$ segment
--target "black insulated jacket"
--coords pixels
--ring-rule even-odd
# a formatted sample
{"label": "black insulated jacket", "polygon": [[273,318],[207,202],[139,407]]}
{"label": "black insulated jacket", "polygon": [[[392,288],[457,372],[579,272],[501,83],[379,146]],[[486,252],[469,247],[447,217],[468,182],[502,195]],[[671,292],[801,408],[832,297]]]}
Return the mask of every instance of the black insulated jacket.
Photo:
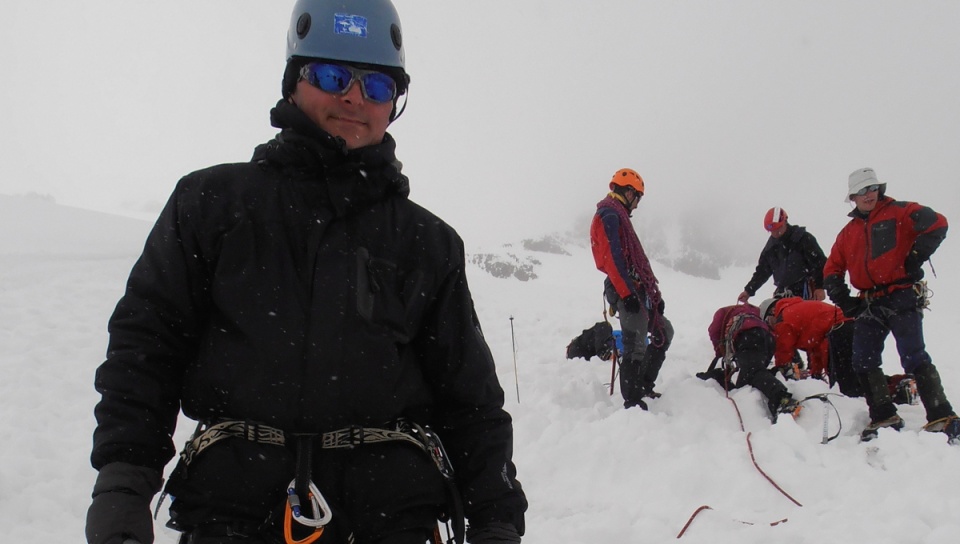
{"label": "black insulated jacket", "polygon": [[294,106],[282,101],[271,113],[274,124],[284,130],[273,140],[258,147],[251,162],[216,166],[187,175],[178,184],[153,229],[109,324],[108,357],[98,370],[95,384],[102,397],[97,407],[92,462],[95,468],[118,461],[161,470],[176,452],[171,439],[179,411],[195,421],[240,420],[258,422],[293,433],[318,433],[353,426],[379,426],[403,417],[433,427],[441,437],[454,466],[468,520],[475,524],[496,521],[513,523],[522,533],[526,502],[512,462],[512,420],[503,409],[503,393],[477,319],[465,276],[463,243],[451,227],[408,199],[408,182],[394,156],[395,143],[388,134],[382,144],[347,152],[340,141],[319,130]]}

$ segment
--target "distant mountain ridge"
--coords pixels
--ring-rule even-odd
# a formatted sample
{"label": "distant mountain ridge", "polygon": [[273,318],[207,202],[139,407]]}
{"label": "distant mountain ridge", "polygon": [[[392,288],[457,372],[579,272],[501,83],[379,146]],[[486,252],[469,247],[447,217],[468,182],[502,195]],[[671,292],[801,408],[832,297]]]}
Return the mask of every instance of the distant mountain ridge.
{"label": "distant mountain ridge", "polygon": [[131,254],[139,254],[152,224],[145,221],[56,204],[51,197],[34,194],[22,195],[0,195],[0,255],[35,256],[73,256],[87,258],[127,257]]}
{"label": "distant mountain ridge", "polygon": [[[650,259],[679,272],[692,276],[709,279],[720,279],[721,269],[732,266],[741,266],[750,263],[743,258],[739,258],[712,241],[704,232],[688,229],[677,235],[659,225],[646,231],[645,250]],[[587,236],[572,232],[558,233],[521,240],[518,244],[508,243],[495,250],[481,250],[467,255],[467,261],[475,265],[496,278],[512,278],[522,281],[537,280],[537,271],[541,264],[536,254],[571,255],[569,248],[586,246],[589,242]]]}

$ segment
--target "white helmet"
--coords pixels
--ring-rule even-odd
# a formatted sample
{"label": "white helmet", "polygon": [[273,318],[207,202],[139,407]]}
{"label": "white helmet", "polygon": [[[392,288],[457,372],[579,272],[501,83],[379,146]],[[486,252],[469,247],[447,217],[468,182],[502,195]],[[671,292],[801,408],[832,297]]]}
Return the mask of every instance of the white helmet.
{"label": "white helmet", "polygon": [[768,316],[768,312],[772,313],[773,310],[778,299],[776,298],[770,298],[763,301],[759,306],[759,313],[761,318],[765,320]]}

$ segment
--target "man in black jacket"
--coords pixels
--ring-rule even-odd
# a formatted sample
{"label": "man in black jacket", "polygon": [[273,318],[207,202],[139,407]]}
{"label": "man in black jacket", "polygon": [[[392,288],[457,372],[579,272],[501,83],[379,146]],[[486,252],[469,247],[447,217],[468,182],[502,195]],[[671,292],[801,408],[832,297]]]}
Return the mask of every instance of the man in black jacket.
{"label": "man in black jacket", "polygon": [[187,175],[178,184],[149,237],[111,321],[107,359],[97,371],[95,385],[100,394],[91,460],[99,473],[87,519],[86,538],[92,544],[153,543],[150,502],[161,486],[161,474],[176,450],[171,439],[180,412],[199,423],[165,486],[171,500],[169,526],[181,531],[183,544],[306,542],[322,536],[321,543],[421,544],[433,536],[438,518],[449,519],[461,540],[464,515],[470,544],[518,543],[523,532],[526,503],[512,460],[512,422],[467,289],[462,241],[453,229],[411,201],[387,127],[399,114],[396,105],[408,86],[399,18],[390,0],[358,1],[298,0],[289,32],[282,99],[271,112],[271,122],[282,132],[256,150],[252,162],[216,166]]}
{"label": "man in black jacket", "polygon": [[773,297],[780,298],[795,296],[808,300],[823,300],[827,297],[823,287],[823,268],[826,261],[826,256],[813,235],[806,231],[805,227],[788,224],[787,212],[778,206],[767,211],[764,218],[764,229],[770,233],[770,237],[760,255],[758,264],[752,277],[738,297],[738,302],[746,303],[772,275],[776,287]]}

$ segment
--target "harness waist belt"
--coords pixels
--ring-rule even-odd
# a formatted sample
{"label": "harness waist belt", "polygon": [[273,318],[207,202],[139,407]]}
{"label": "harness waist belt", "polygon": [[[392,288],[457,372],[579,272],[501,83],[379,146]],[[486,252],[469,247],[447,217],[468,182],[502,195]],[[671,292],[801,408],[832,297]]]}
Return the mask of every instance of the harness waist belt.
{"label": "harness waist belt", "polygon": [[[184,464],[189,465],[198,454],[212,445],[226,438],[237,437],[263,444],[282,446],[287,444],[287,434],[282,430],[262,424],[242,421],[224,421],[208,427],[200,433],[201,426],[180,454]],[[394,441],[404,441],[430,453],[423,442],[404,429],[409,425],[405,423],[399,421],[394,429],[353,426],[319,434],[321,449],[330,449],[353,448],[361,445]],[[288,433],[296,437],[299,433]]]}

